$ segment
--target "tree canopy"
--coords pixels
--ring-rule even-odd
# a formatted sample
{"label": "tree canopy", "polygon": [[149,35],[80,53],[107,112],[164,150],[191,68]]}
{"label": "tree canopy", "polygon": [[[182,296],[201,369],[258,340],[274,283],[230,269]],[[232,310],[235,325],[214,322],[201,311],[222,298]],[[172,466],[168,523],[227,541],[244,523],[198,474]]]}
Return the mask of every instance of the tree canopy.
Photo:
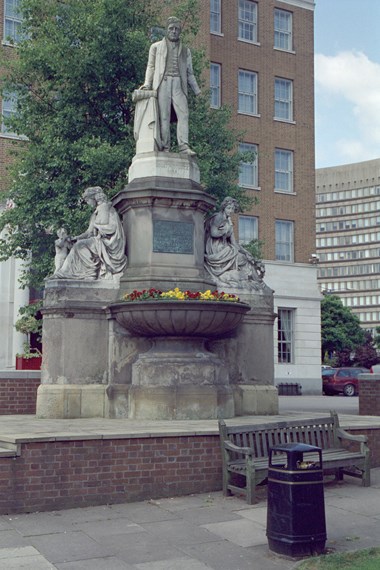
{"label": "tree canopy", "polygon": [[361,328],[359,318],[348,308],[344,306],[340,298],[335,295],[325,295],[321,304],[321,323],[322,345],[322,360],[326,354],[330,357],[342,353],[348,354],[365,343],[365,337],[364,332]]}
{"label": "tree canopy", "polygon": [[[126,185],[128,168],[134,154],[132,92],[143,83],[148,52],[153,32],[165,26],[164,8],[170,5],[172,14],[179,16],[185,23],[185,32],[189,38],[198,26],[198,0],[184,0],[177,2],[148,0],[21,0],[24,39],[14,46],[14,52],[9,56],[9,49],[2,64],[7,69],[2,84],[3,95],[16,94],[17,111],[9,120],[8,129],[24,138],[14,145],[13,182],[9,195],[13,207],[6,209],[0,217],[0,231],[7,227],[7,239],[0,240],[0,260],[15,256],[30,260],[30,269],[24,273],[24,283],[38,288],[50,271],[54,253],[55,231],[64,226],[73,235],[83,228],[89,212],[77,202],[85,186],[100,185],[111,197]],[[196,102],[191,98],[190,145],[198,152],[202,181],[206,190],[221,200],[230,194],[244,204],[244,195],[237,185],[240,156],[237,143],[241,135],[230,126],[230,112],[228,108],[210,109],[208,93],[204,93]],[[193,50],[195,71],[198,77],[207,66],[201,51]]]}

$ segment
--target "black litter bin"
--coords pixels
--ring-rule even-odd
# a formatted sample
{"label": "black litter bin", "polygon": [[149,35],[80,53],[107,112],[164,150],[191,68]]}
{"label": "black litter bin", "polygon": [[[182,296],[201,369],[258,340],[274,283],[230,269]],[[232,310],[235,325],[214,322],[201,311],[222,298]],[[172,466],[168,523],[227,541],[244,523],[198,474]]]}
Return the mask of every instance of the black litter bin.
{"label": "black litter bin", "polygon": [[322,461],[322,454],[320,448],[300,443],[291,443],[274,446],[270,451],[269,458],[268,481],[267,537],[270,550],[280,554],[292,557],[301,557],[323,553],[326,541],[326,531],[323,480]]}

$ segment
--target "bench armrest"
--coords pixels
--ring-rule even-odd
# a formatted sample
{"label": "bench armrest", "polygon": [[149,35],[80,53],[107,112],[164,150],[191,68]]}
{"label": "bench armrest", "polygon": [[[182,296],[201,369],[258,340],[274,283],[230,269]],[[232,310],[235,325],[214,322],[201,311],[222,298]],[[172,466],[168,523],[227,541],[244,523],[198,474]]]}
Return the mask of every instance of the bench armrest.
{"label": "bench armrest", "polygon": [[223,444],[225,449],[243,455],[253,455],[253,451],[251,448],[247,447],[240,447],[227,440],[224,440]]}
{"label": "bench armrest", "polygon": [[360,443],[360,452],[367,456],[369,456],[370,451],[368,445],[367,446],[368,441],[368,437],[364,435],[354,435],[349,433],[343,429],[341,428],[337,428],[337,434],[338,438],[346,440]]}
{"label": "bench armrest", "polygon": [[365,443],[369,442],[367,436],[363,435],[353,435],[341,428],[337,428],[337,431],[336,431],[338,438],[347,440],[351,441],[355,441],[361,443]]}

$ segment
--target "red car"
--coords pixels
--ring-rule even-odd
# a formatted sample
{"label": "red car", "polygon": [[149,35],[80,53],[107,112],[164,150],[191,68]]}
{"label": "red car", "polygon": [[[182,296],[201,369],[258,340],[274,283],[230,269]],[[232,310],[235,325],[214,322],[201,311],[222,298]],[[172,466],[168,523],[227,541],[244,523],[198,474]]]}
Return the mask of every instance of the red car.
{"label": "red car", "polygon": [[358,378],[359,374],[369,373],[369,370],[365,368],[358,368],[335,368],[327,369],[322,371],[323,391],[325,395],[333,395],[338,393],[342,393],[346,396],[352,397],[358,394]]}

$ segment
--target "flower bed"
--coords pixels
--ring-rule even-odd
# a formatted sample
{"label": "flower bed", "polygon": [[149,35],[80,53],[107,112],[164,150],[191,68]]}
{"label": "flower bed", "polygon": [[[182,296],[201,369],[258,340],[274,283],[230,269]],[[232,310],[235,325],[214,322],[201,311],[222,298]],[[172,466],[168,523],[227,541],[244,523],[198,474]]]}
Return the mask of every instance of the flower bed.
{"label": "flower bed", "polygon": [[156,300],[176,300],[181,301],[186,300],[207,301],[236,302],[240,301],[239,297],[235,295],[222,292],[208,290],[203,292],[182,291],[177,287],[172,290],[166,291],[164,292],[158,289],[153,288],[146,290],[139,291],[135,290],[131,293],[126,293],[122,299],[127,302]]}

